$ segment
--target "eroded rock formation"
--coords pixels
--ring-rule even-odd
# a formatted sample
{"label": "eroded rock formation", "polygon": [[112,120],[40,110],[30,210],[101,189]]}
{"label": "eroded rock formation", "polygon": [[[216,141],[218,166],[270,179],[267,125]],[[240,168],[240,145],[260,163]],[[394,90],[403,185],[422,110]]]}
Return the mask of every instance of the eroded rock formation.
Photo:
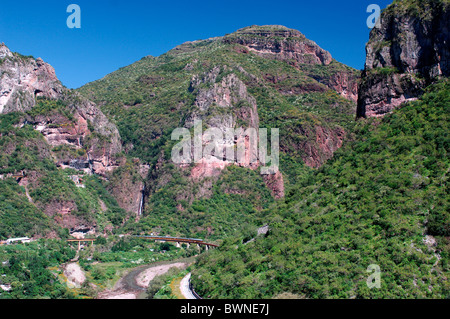
{"label": "eroded rock formation", "polygon": [[414,6],[410,6],[405,2],[398,1],[388,7],[381,15],[381,27],[372,29],[366,49],[366,62],[360,86],[357,113],[358,117],[378,117],[387,114],[404,102],[415,100],[423,93],[423,89],[431,83],[443,76],[448,76],[450,72],[450,52],[449,47],[450,39],[449,26],[450,16],[449,3],[444,1],[418,1]]}
{"label": "eroded rock formation", "polygon": [[261,56],[283,60],[293,60],[299,63],[329,65],[332,61],[332,57],[329,52],[321,48],[314,42],[306,38],[301,32],[281,26],[251,26],[237,31],[231,35],[224,38],[225,43],[237,43],[245,46],[248,50],[252,51]]}
{"label": "eroded rock formation", "polygon": [[42,97],[55,99],[61,98],[63,93],[63,86],[57,78],[54,69],[40,58],[36,59],[22,56],[16,53],[12,53],[3,42],[0,46],[0,113],[6,113],[16,111],[26,111],[31,109],[35,104],[35,97]]}

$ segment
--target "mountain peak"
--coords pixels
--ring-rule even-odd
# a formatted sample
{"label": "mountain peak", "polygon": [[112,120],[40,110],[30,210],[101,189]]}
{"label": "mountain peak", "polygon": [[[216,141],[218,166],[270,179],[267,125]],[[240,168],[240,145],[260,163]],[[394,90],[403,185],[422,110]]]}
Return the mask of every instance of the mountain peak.
{"label": "mountain peak", "polygon": [[314,64],[329,65],[332,61],[332,57],[329,52],[319,47],[315,42],[308,39],[299,31],[278,25],[269,25],[259,26],[256,25],[240,29],[233,33],[225,36],[223,42],[231,44],[233,43],[241,45],[261,56],[283,60],[289,60],[299,64]]}
{"label": "mountain peak", "polygon": [[6,57],[12,57],[12,54],[8,47],[3,43],[1,43],[0,46],[0,58],[2,59]]}
{"label": "mountain peak", "polygon": [[293,37],[301,38],[305,39],[305,37],[299,30],[291,29],[281,25],[261,25],[263,26],[255,25],[242,28],[232,34],[241,34],[254,35],[270,37],[286,37],[284,38]]}

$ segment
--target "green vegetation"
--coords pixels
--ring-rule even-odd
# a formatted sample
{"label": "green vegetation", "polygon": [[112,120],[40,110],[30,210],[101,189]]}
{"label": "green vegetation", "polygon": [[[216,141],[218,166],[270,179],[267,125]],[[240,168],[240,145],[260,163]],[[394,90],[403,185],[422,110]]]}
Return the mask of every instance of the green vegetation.
{"label": "green vegetation", "polygon": [[55,228],[50,219],[29,202],[26,196],[24,189],[18,185],[16,181],[12,179],[8,179],[4,180],[0,180],[0,239],[4,239],[14,237],[21,237],[26,236],[31,237],[37,235],[45,234]]}
{"label": "green vegetation", "polygon": [[59,281],[54,269],[55,268],[68,261],[75,256],[75,251],[66,245],[66,243],[58,240],[47,240],[41,239],[41,240],[27,244],[0,246],[0,284],[12,286],[10,291],[3,291],[0,287],[0,299],[37,299],[41,298],[48,299],[70,299],[76,296],[69,291],[65,285]]}
{"label": "green vegetation", "polygon": [[[258,172],[252,172],[246,169],[229,168],[218,178],[194,181],[189,177],[192,167],[181,169],[170,162],[171,150],[176,141],[171,141],[171,133],[196,111],[194,104],[198,88],[191,88],[191,78],[219,67],[220,71],[216,79],[216,84],[232,73],[245,83],[250,94],[257,102],[260,127],[280,129],[282,154],[280,165],[287,189],[294,186],[298,177],[310,169],[303,164],[303,159],[308,157],[306,144],[317,150],[318,161],[325,162],[328,155],[321,150],[316,140],[316,128],[320,126],[328,133],[349,129],[354,119],[355,105],[326,86],[334,76],[345,73],[356,79],[358,72],[335,61],[328,66],[302,65],[296,68],[291,62],[265,58],[252,53],[244,54],[239,44],[227,43],[220,38],[184,44],[156,58],[147,57],[79,89],[80,93],[102,106],[102,111],[118,125],[127,156],[138,158],[152,167],[147,182],[149,198],[146,202],[144,217],[137,223],[129,219],[122,231],[154,233],[176,236],[189,236],[214,239],[218,239],[233,233],[242,224],[257,222],[260,211],[267,208],[274,201]],[[237,113],[245,108],[245,100],[229,109],[213,106],[203,115],[208,118],[225,113]],[[234,190],[236,183],[241,183],[241,189]],[[210,83],[201,83],[201,87],[207,88]],[[241,124],[242,120],[238,118],[236,122]]]}
{"label": "green vegetation", "polygon": [[[160,234],[167,236],[194,237],[220,244],[220,248],[201,254],[193,272],[192,282],[200,295],[225,298],[450,298],[450,214],[448,193],[450,84],[444,81],[432,87],[419,101],[408,104],[383,118],[355,122],[355,104],[328,87],[343,75],[351,82],[357,78],[358,72],[333,60],[330,65],[303,64],[261,57],[235,42],[216,39],[184,44],[158,58],[148,57],[81,88],[80,92],[100,105],[104,113],[118,126],[123,142],[125,163],[105,180],[71,169],[59,170],[54,161],[86,158],[86,148],[108,142],[104,136],[94,132],[84,141],[85,149],[66,146],[51,147],[29,121],[51,115],[65,123],[73,121],[72,112],[64,102],[38,98],[36,107],[26,113],[12,113],[0,116],[0,239],[18,236],[57,236],[65,240],[70,232],[60,226],[68,209],[73,218],[95,227],[98,233]],[[280,129],[280,165],[286,193],[285,199],[275,200],[258,170],[229,166],[216,176],[198,179],[191,173],[194,166],[178,167],[170,162],[172,131],[200,112],[194,104],[199,88],[191,86],[192,78],[220,68],[215,83],[200,83],[201,89],[209,89],[235,74],[246,86],[249,94],[257,100],[259,127]],[[126,270],[141,265],[197,255],[195,247],[176,248],[172,243],[155,243],[131,237],[110,237],[80,251],[79,262],[88,279],[81,289],[67,289],[59,266],[71,260],[76,253],[61,241],[41,240],[28,245],[0,247],[0,283],[11,284],[13,290],[1,293],[0,298],[76,298],[93,297],[101,290],[112,286]],[[123,182],[125,175],[132,185],[145,182],[145,210],[137,223],[108,191]],[[174,271],[155,280],[147,291],[152,298],[174,298],[171,284],[183,274]],[[246,113],[250,103],[243,99],[228,109],[214,105],[200,115],[210,119],[218,115]],[[369,289],[366,284],[367,266],[378,264],[382,272],[382,289]],[[372,69],[373,76],[385,77],[399,71],[391,68]],[[138,173],[140,163],[150,164],[150,171],[145,181]],[[259,227],[268,224],[271,230],[265,235],[256,235]],[[314,161],[320,169],[311,169],[304,164],[306,158]],[[83,179],[83,189],[73,182],[74,175]],[[330,160],[331,148],[339,148],[341,141],[344,145]],[[393,4],[411,6],[417,2],[411,0]],[[237,116],[236,123],[244,125],[248,119]],[[339,136],[333,146],[320,139],[328,141]],[[87,122],[92,132],[95,124]]]}
{"label": "green vegetation", "polygon": [[189,272],[185,270],[181,270],[177,268],[171,268],[168,272],[162,275],[157,276],[151,281],[147,290],[147,299],[177,299],[174,290],[173,292],[174,285],[172,285],[173,281],[183,277]]}
{"label": "green vegetation", "polygon": [[195,247],[185,248],[187,247],[178,248],[172,243],[158,243],[149,240],[130,237],[118,238],[115,236],[110,236],[104,244],[97,241],[93,248],[88,250],[80,255],[81,258],[80,263],[85,270],[91,270],[95,263],[99,262],[102,264],[116,263],[122,268],[133,268],[142,265],[181,258],[189,257],[198,253]]}
{"label": "green vegetation", "polygon": [[[86,176],[81,172],[73,170],[60,170],[56,167],[53,155],[57,158],[85,158],[85,150],[81,149],[76,150],[68,146],[60,146],[53,148],[46,142],[42,134],[30,124],[30,118],[54,115],[69,119],[72,113],[63,102],[43,99],[38,99],[36,107],[27,113],[10,113],[0,115],[0,147],[2,151],[0,155],[0,187],[2,191],[0,195],[0,215],[2,219],[0,226],[0,239],[18,236],[42,236],[54,231],[59,234],[65,234],[58,223],[61,218],[60,211],[64,206],[70,208],[73,215],[84,220],[88,223],[97,223],[100,231],[111,224],[117,226],[121,224],[126,213],[118,204],[116,200],[108,193],[103,182],[96,176]],[[71,179],[71,175],[78,175],[82,177],[86,188],[77,187]],[[13,177],[24,174],[24,178]],[[21,181],[21,186],[17,184]]]}
{"label": "green vegetation", "polygon": [[370,75],[377,75],[383,77],[389,76],[393,74],[399,73],[398,69],[395,67],[382,67],[384,68],[379,67],[381,68],[376,68],[369,70]]}
{"label": "green vegetation", "polygon": [[244,224],[252,222],[257,216],[259,211],[267,207],[273,200],[260,175],[256,172],[246,169],[232,166],[226,169],[217,181],[209,180],[202,181],[208,185],[211,181],[213,185],[210,198],[194,199],[191,205],[188,198],[184,200],[176,198],[181,194],[188,193],[188,188],[192,188],[195,195],[206,191],[203,184],[191,185],[176,172],[178,172],[174,167],[170,174],[173,179],[166,187],[156,190],[149,203],[147,209],[150,213],[141,219],[139,223],[130,221],[124,226],[123,231],[136,233],[158,231],[165,235],[201,238],[213,240],[225,237],[233,233]]}
{"label": "green vegetation", "polygon": [[51,100],[43,98],[37,98],[37,102],[35,106],[31,110],[27,112],[28,115],[34,118],[38,116],[47,116],[53,114],[60,114],[71,120],[73,119],[73,116],[64,102],[60,100]]}
{"label": "green vegetation", "polygon": [[[420,101],[407,104],[381,120],[375,119],[357,123],[354,132],[358,138],[349,142],[335,154],[334,158],[320,169],[304,175],[281,203],[266,212],[270,227],[269,234],[244,245],[244,234],[226,239],[220,248],[200,256],[192,277],[197,293],[215,298],[271,298],[283,293],[289,293],[308,298],[448,298],[450,294],[448,278],[450,274],[450,215],[448,179],[450,142],[449,132],[450,96],[450,82],[446,81],[430,88]],[[381,289],[369,289],[365,283],[369,275],[366,270],[370,264],[380,265],[382,273]],[[435,236],[437,247],[425,244],[425,234]]]}
{"label": "green vegetation", "polygon": [[394,0],[393,3],[384,11],[388,14],[400,14],[398,13],[406,14],[420,18],[422,20],[431,20],[433,17],[433,9],[438,10],[442,10],[450,4],[450,0],[430,0],[426,1],[420,0]]}
{"label": "green vegetation", "polygon": [[[61,240],[54,240],[42,239],[25,244],[8,245],[0,246],[0,285],[6,287],[5,292],[0,287],[0,299],[41,299],[78,299],[95,298],[99,292],[113,288],[116,282],[129,271],[139,266],[149,264],[160,265],[175,261],[191,263],[194,255],[199,253],[195,249],[177,248],[170,243],[170,249],[161,249],[161,243],[130,237],[119,238],[115,235],[108,238],[99,237],[94,246],[87,245],[79,253],[78,262],[85,274],[86,280],[79,288],[69,288],[64,271],[65,265],[69,264],[75,256],[77,243],[70,244]],[[167,273],[171,276],[180,276],[186,274],[177,269]],[[164,276],[166,281],[171,278]],[[158,295],[163,295],[162,290]]]}

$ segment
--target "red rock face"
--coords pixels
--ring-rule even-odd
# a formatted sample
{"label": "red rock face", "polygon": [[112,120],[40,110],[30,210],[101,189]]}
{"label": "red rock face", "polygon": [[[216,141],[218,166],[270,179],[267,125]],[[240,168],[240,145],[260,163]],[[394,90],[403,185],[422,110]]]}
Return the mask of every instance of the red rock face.
{"label": "red rock face", "polygon": [[79,150],[82,146],[81,140],[90,134],[88,128],[87,121],[78,114],[76,114],[74,121],[70,121],[66,118],[64,116],[58,115],[51,119],[46,118],[44,122],[39,123],[35,125],[36,130],[40,131],[44,136],[48,144],[52,146],[69,145],[73,146]]}
{"label": "red rock face", "polygon": [[311,167],[316,168],[321,166],[329,159],[333,156],[334,152],[338,150],[342,146],[345,135],[345,131],[341,128],[338,128],[334,130],[327,129],[320,126],[315,126],[316,134],[316,140],[314,145],[308,142],[304,144],[306,154],[303,158],[305,164]]}
{"label": "red rock face", "polygon": [[358,82],[356,77],[349,75],[349,73],[342,72],[338,72],[332,76],[330,80],[329,87],[336,91],[343,97],[356,103],[358,99]]}
{"label": "red rock face", "polygon": [[300,126],[295,128],[297,135],[305,137],[304,142],[290,141],[286,141],[281,147],[283,152],[300,152],[303,160],[306,165],[312,168],[317,168],[321,166],[332,157],[334,153],[341,147],[346,133],[341,127],[330,128],[325,126],[317,125],[312,127],[302,127]]}
{"label": "red rock face", "polygon": [[267,175],[263,175],[263,178],[266,184],[266,186],[270,189],[272,196],[276,199],[284,198],[285,194],[284,182],[282,173],[279,171],[274,174]]}
{"label": "red rock face", "polygon": [[[98,140],[89,129],[88,122],[83,113],[78,111],[73,114],[73,119],[69,119],[62,115],[57,113],[49,117],[44,117],[40,116],[35,119],[36,122],[34,126],[36,130],[40,131],[43,135],[48,144],[54,147],[65,145],[69,146],[77,150],[86,149],[87,145],[87,155],[81,158],[76,158],[91,162],[90,170],[94,173],[103,176],[117,168],[118,164],[113,156],[117,153],[115,147],[112,143]],[[60,163],[61,168],[68,165]],[[89,140],[89,146],[85,143]],[[68,161],[75,158],[65,159]]]}
{"label": "red rock face", "polygon": [[[204,122],[208,128],[216,128],[222,132],[224,137],[217,147],[221,149],[220,154],[215,154],[208,159],[205,153],[200,162],[195,165],[191,172],[191,177],[195,180],[208,177],[217,177],[226,166],[235,164],[243,167],[256,168],[259,166],[254,159],[258,158],[257,151],[255,154],[255,148],[249,148],[249,138],[244,133],[249,128],[255,129],[257,133],[259,126],[259,116],[257,110],[256,100],[248,93],[246,85],[233,73],[223,78],[221,82],[216,83],[216,79],[221,72],[230,70],[225,66],[223,67],[215,67],[212,70],[201,75],[194,76],[191,82],[191,90],[195,92],[197,96],[194,104],[196,107],[186,122],[186,127],[192,127],[195,120],[200,120]],[[224,160],[224,155],[227,147],[234,147],[241,144],[245,146],[246,151],[243,159],[232,159]],[[226,134],[227,129],[238,129],[242,129],[241,133],[230,140],[227,139]],[[238,108],[234,107],[243,101],[248,106]],[[211,88],[205,89],[200,86],[205,83],[209,83]],[[209,141],[202,140],[202,148],[209,144]],[[219,107],[223,110],[219,112],[214,110],[214,105]],[[238,126],[238,121],[241,122]]]}
{"label": "red rock face", "polygon": [[[289,29],[281,26],[255,26],[242,29],[224,38],[224,43],[235,43],[241,46],[239,50],[236,46],[234,51],[245,53],[252,52],[262,57],[272,59],[282,60],[297,68],[302,69],[304,64],[329,66],[333,61],[331,54],[321,48],[315,43],[305,38],[305,36],[298,31]],[[285,86],[281,83],[275,86],[283,95],[296,95],[311,92],[323,92],[329,89],[333,89],[343,97],[357,103],[358,95],[358,81],[359,75],[351,70],[337,72],[334,71],[329,75],[322,77],[313,71],[309,76],[318,81],[305,81],[305,79],[298,79],[298,84]],[[265,74],[265,79],[275,84],[290,78],[289,76]]]}
{"label": "red rock face", "polygon": [[228,166],[232,163],[225,161],[221,161],[214,157],[213,157],[209,160],[202,158],[201,162],[195,165],[195,166],[191,171],[191,178],[195,180],[199,180],[208,177],[216,177],[220,175],[222,170]]}
{"label": "red rock face", "polygon": [[137,167],[133,167],[131,171],[125,170],[117,172],[110,177],[110,181],[108,189],[117,201],[120,207],[124,209],[127,212],[132,214],[132,216],[138,216],[140,212],[142,195],[142,191],[145,185],[142,179],[133,178],[133,174],[136,174]]}
{"label": "red rock face", "polygon": [[[244,46],[250,51],[252,51],[261,56],[271,58],[288,61],[292,60],[302,64],[316,64],[329,65],[332,61],[331,54],[321,48],[314,42],[305,38],[299,31],[293,30],[280,26],[263,26],[259,27],[255,26],[246,28],[239,30],[233,34],[224,38],[225,43],[236,43]],[[281,41],[276,39],[282,38]]]}
{"label": "red rock face", "polygon": [[[3,61],[0,65],[0,113],[7,113],[15,111],[28,111],[36,105],[36,97],[59,100],[68,106],[66,110],[71,113],[71,119],[57,112],[28,120],[35,123],[34,127],[42,133],[48,143],[52,146],[68,145],[78,150],[84,148],[90,156],[84,159],[92,161],[92,168],[94,172],[103,176],[116,167],[113,156],[121,151],[121,142],[118,130],[93,103],[73,92],[63,87],[57,78],[53,67],[46,63],[41,58],[23,57],[11,52],[5,45],[0,44],[0,57]],[[90,122],[93,132],[88,128]]]}

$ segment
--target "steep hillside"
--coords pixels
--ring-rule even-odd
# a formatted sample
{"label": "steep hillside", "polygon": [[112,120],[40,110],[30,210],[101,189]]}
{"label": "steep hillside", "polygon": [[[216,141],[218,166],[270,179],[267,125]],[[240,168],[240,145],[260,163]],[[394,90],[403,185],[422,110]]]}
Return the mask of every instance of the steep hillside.
{"label": "steep hillside", "polygon": [[53,68],[41,60],[11,52],[5,45],[0,44],[0,148],[0,186],[3,190],[0,211],[0,238],[7,238],[13,236],[38,236],[59,237],[69,234],[61,228],[74,232],[103,231],[120,225],[128,215],[105,189],[106,182],[101,180],[109,177],[114,169],[127,160],[120,155],[122,146],[118,130],[93,103],[62,86],[56,77]]}
{"label": "steep hillside", "polygon": [[[301,175],[296,186],[287,194],[285,200],[267,210],[260,223],[268,225],[269,231],[261,236],[256,229],[247,229],[226,240],[220,248],[201,256],[191,277],[196,291],[208,298],[446,298],[450,295],[450,217],[448,177],[450,144],[449,127],[450,101],[450,86],[446,69],[449,62],[446,43],[448,36],[448,1],[396,1],[382,13],[381,28],[372,30],[367,48],[367,59],[359,94],[358,115],[375,118],[357,121],[350,139],[335,153],[333,158],[318,170]],[[370,265],[379,265],[381,273],[381,287],[370,289],[366,282],[373,271],[367,271]],[[402,103],[414,99],[419,101]]]}
{"label": "steep hillside", "polygon": [[[331,55],[297,31],[280,26],[252,26],[222,37],[185,43],[159,57],[148,57],[79,89],[80,93],[97,103],[105,114],[116,123],[123,139],[125,153],[148,163],[150,168],[145,191],[145,213],[139,224],[130,224],[128,229],[151,231],[172,235],[187,235],[216,238],[222,238],[244,223],[254,221],[259,212],[284,195],[304,171],[322,166],[344,142],[348,128],[352,125],[356,104],[358,72],[332,59]],[[280,173],[260,176],[261,162],[224,160],[223,152],[228,148],[233,148],[246,138],[239,133],[234,140],[224,138],[211,162],[204,158],[196,163],[178,165],[171,162],[171,153],[176,141],[170,139],[175,128],[184,127],[193,130],[195,120],[203,123],[203,129],[215,127],[224,133],[227,128],[241,129],[255,128],[280,129]]]}
{"label": "steep hillside", "polygon": [[[358,141],[350,142],[337,152],[331,162],[309,176],[287,195],[285,202],[274,207],[262,222],[268,223],[270,229],[267,235],[257,237],[255,241],[247,243],[249,239],[256,236],[256,230],[239,234],[224,241],[221,247],[200,257],[191,279],[197,292],[206,298],[270,298],[288,292],[300,298],[448,298],[450,294],[450,237],[449,164],[450,141],[449,133],[450,85],[447,81],[429,89],[420,101],[409,104],[379,120],[360,123],[357,130]],[[366,282],[370,274],[366,270],[371,263],[381,267],[381,288],[368,289]]]}

